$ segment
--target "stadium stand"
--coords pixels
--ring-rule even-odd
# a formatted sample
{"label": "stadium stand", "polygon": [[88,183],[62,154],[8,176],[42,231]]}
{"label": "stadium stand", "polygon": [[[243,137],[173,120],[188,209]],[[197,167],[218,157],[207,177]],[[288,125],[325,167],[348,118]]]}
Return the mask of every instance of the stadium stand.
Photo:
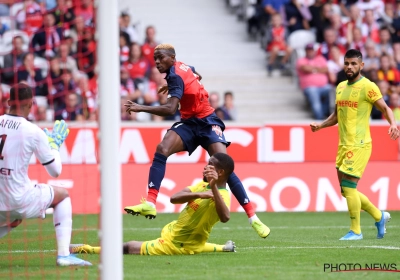
{"label": "stadium stand", "polygon": [[[289,33],[286,37],[286,41],[289,47],[294,49],[288,62],[289,74],[294,76],[294,81],[298,82],[298,71],[294,71],[296,61],[305,57],[305,44],[314,43],[314,48],[318,55],[323,55],[329,66],[328,78],[333,89],[337,84],[346,79],[339,63],[347,49],[354,48],[360,50],[364,55],[366,67],[363,74],[379,85],[388,104],[396,109],[399,105],[396,97],[399,92],[400,81],[398,80],[400,67],[399,61],[400,37],[400,2],[391,0],[303,0],[284,0],[280,1],[270,0],[243,0],[234,2],[234,7],[228,0],[227,4],[237,13],[239,18],[243,18],[242,11],[245,7],[247,12],[245,18],[249,35],[258,39],[269,57],[268,43],[270,40],[268,31],[272,23],[272,19],[275,14],[280,14]],[[379,114],[372,114],[372,119],[383,117]],[[384,90],[386,82],[390,84],[389,91]],[[309,109],[313,108],[312,100],[308,99]],[[334,93],[332,89],[330,99],[334,100]],[[391,105],[390,100],[395,103]],[[394,97],[390,98],[393,93]]]}
{"label": "stadium stand", "polygon": [[[226,2],[228,8],[247,24],[247,30],[250,36],[258,40],[266,54],[265,69],[283,75],[290,75],[296,91],[301,95],[300,85],[296,68],[297,61],[306,55],[305,46],[313,42],[316,53],[326,59],[328,66],[327,77],[333,88],[346,77],[340,68],[340,62],[346,49],[351,48],[360,49],[364,55],[366,64],[364,75],[379,84],[385,89],[384,83],[377,82],[383,80],[390,84],[385,100],[396,109],[399,104],[390,104],[390,100],[395,103],[396,98],[390,98],[392,93],[399,94],[400,74],[400,22],[398,1],[366,0],[362,1],[286,0],[282,1],[264,0],[232,0]],[[76,107],[82,110],[82,119],[91,120],[96,119],[96,99],[97,87],[95,70],[96,43],[94,39],[95,20],[92,0],[76,1],[56,1],[25,0],[21,1],[8,1],[0,5],[0,59],[2,91],[2,101],[7,100],[7,88],[16,82],[26,81],[39,91],[35,95],[43,97],[39,102],[43,108],[36,108],[32,115],[32,120],[36,120],[37,110],[46,110],[46,121],[53,120],[58,114],[57,110],[65,110],[67,95],[75,92],[78,100]],[[157,95],[156,89],[162,82],[162,76],[153,71],[154,63],[152,59],[154,48],[159,42],[157,38],[157,26],[150,25],[146,26],[144,40],[140,40],[140,32],[133,23],[132,16],[128,11],[122,11],[120,17],[120,41],[121,79],[121,100],[130,99],[142,104],[158,105],[164,101]],[[298,113],[295,119],[311,116],[312,100],[304,98],[305,114]],[[158,121],[163,119],[145,114],[138,114],[127,119],[131,120],[146,121],[151,120]],[[282,29],[272,26],[272,17],[282,19]],[[28,53],[33,54],[33,69],[29,69],[30,55],[25,62]],[[245,106],[240,104],[237,109],[247,113]],[[289,89],[278,84],[275,88],[284,91]],[[248,119],[259,120],[249,112]],[[229,90],[218,88],[219,93]],[[6,110],[4,101],[1,110]],[[304,107],[296,105],[296,110]],[[266,77],[269,83],[275,83]],[[373,114],[372,118],[381,117]],[[330,100],[334,98],[331,91]],[[175,116],[170,119],[180,118]]]}

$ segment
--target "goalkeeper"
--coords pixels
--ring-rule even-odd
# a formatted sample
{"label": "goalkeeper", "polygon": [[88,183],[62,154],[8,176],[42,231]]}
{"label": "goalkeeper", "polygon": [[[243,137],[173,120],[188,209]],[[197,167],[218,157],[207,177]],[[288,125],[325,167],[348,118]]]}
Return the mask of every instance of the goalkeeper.
{"label": "goalkeeper", "polygon": [[42,130],[36,125],[26,119],[31,111],[33,104],[33,98],[32,89],[25,84],[20,83],[13,86],[10,91],[10,98],[8,102],[10,108],[9,113],[0,117],[0,221],[0,238],[19,225],[23,219],[38,218],[45,218],[45,212],[47,208],[54,208],[53,220],[57,239],[57,257],[56,264],[60,266],[86,266],[92,264],[69,254],[72,225],[72,209],[69,195],[66,189],[45,184],[33,184],[28,177],[29,162],[33,153],[52,177],[57,177],[61,174],[62,168],[59,149],[68,135],[69,130],[65,121],[56,121],[52,133],[46,129]]}
{"label": "goalkeeper", "polygon": [[[220,245],[207,243],[208,238],[212,228],[219,220],[224,223],[229,220],[230,216],[229,210],[230,202],[230,195],[226,187],[227,181],[234,168],[234,163],[232,159],[229,155],[222,153],[215,153],[209,160],[208,165],[204,168],[203,173],[204,181],[194,186],[190,186],[175,194],[171,198],[171,202],[175,204],[180,204],[187,203],[186,207],[182,210],[177,220],[166,225],[161,232],[161,237],[150,241],[130,241],[123,244],[123,254],[158,255],[184,255],[195,254],[203,252],[234,252],[235,246],[234,242],[229,241],[224,245]],[[71,245],[71,253],[100,253],[101,248],[82,244]]]}

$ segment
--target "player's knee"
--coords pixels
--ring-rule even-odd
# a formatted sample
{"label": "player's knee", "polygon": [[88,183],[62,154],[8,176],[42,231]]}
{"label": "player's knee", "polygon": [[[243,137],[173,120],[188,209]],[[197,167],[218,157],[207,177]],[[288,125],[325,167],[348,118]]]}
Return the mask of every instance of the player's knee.
{"label": "player's knee", "polygon": [[60,187],[53,187],[54,192],[54,196],[59,202],[67,198],[68,196],[69,198],[69,193],[67,189]]}
{"label": "player's knee", "polygon": [[170,147],[164,143],[161,143],[157,145],[156,152],[163,155],[167,157],[170,155]]}
{"label": "player's knee", "polygon": [[340,185],[342,188],[342,189],[344,193],[346,189],[344,188],[349,188],[356,189],[357,187],[357,183],[359,182],[352,180],[353,179],[347,177],[343,177],[341,180]]}
{"label": "player's knee", "polygon": [[67,189],[63,188],[61,188],[61,195],[63,199],[64,199],[69,197],[69,193]]}
{"label": "player's knee", "polygon": [[9,225],[10,228],[14,228],[18,226],[18,225],[22,223],[22,219],[17,219],[15,220],[11,223]]}

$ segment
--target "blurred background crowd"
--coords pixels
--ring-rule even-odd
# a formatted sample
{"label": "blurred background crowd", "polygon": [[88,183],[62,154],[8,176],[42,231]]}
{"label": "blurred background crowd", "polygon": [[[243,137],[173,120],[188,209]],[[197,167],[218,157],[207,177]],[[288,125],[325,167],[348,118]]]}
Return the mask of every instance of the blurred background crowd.
{"label": "blurred background crowd", "polygon": [[[19,82],[25,82],[35,89],[35,105],[30,118],[35,121],[70,120],[95,120],[97,116],[97,84],[96,65],[95,14],[92,0],[5,0],[0,2],[0,75],[1,83],[0,92],[1,104],[0,113],[5,113],[10,86]],[[128,115],[125,111],[123,105],[128,100],[147,105],[165,104],[167,95],[158,95],[157,89],[165,83],[164,77],[155,67],[153,57],[154,49],[158,43],[156,39],[156,27],[146,26],[143,42],[138,39],[142,37],[133,23],[129,12],[122,12],[119,17],[120,73],[120,92],[111,94],[119,94],[121,99],[121,120],[147,121],[176,120],[180,118],[179,112],[173,116],[165,118],[142,113]],[[232,92],[227,92],[224,96],[224,104],[220,103],[220,95],[213,92],[213,103],[219,115],[226,120],[235,119],[235,109],[232,102],[233,98]]]}
{"label": "blurred background crowd", "polygon": [[[351,48],[360,50],[363,54],[365,65],[362,74],[378,85],[386,101],[394,111],[397,120],[400,120],[400,105],[399,101],[400,83],[400,1],[395,0],[245,0],[228,0],[227,3],[238,16],[246,22],[249,35],[259,40],[267,55],[266,67],[270,75],[275,71],[294,76],[307,101],[315,119],[323,119],[331,112],[334,107],[335,86],[347,79],[343,70],[343,57],[346,51]],[[373,110],[371,119],[381,119],[382,115],[379,111]]]}
{"label": "blurred background crowd", "polygon": [[[303,93],[314,119],[323,119],[331,113],[334,107],[335,86],[346,79],[342,66],[344,53],[351,48],[359,49],[363,53],[365,65],[363,75],[377,83],[386,101],[393,110],[397,119],[400,120],[400,1],[395,0],[226,0],[228,6],[246,25],[247,31],[251,38],[258,39],[267,56],[265,65],[268,75],[291,75]],[[95,120],[97,116],[97,85],[96,64],[95,13],[92,0],[3,0],[0,4],[0,110],[3,114],[7,109],[7,100],[10,86],[18,82],[26,82],[35,89],[36,103],[30,119],[37,121],[51,121],[55,119],[76,120]],[[142,113],[127,115],[122,105],[128,100],[147,105],[165,104],[167,96],[158,94],[157,89],[165,83],[164,77],[155,67],[153,58],[154,48],[158,43],[156,26],[146,26],[141,35],[129,11],[123,11],[119,18],[120,71],[121,81],[119,94],[121,101],[121,120],[146,121],[179,120],[179,114],[165,118]],[[234,103],[234,92],[228,91],[219,93],[210,91],[210,101],[219,116],[225,120],[237,120],[237,109]],[[382,114],[374,109],[371,118],[381,120]]]}

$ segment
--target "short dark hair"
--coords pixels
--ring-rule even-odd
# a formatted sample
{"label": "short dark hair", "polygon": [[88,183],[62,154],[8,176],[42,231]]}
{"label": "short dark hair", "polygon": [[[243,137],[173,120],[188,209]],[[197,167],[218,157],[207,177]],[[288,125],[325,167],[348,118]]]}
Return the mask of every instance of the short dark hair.
{"label": "short dark hair", "polygon": [[23,83],[18,83],[11,87],[10,94],[10,100],[13,101],[19,101],[31,99],[33,98],[33,95],[32,90],[27,84]]}
{"label": "short dark hair", "polygon": [[221,169],[225,170],[227,177],[234,171],[234,162],[232,158],[228,155],[224,153],[216,153],[212,156],[218,160],[217,168],[221,168]]}
{"label": "short dark hair", "polygon": [[229,96],[233,97],[233,93],[230,91],[226,91],[228,92],[225,92],[224,96],[227,97],[225,96]]}
{"label": "short dark hair", "polygon": [[19,39],[23,41],[23,37],[19,35],[17,35],[13,37],[12,41],[17,40],[15,39]]}
{"label": "short dark hair", "polygon": [[30,52],[26,53],[23,57],[23,62],[25,62],[25,60],[26,60],[28,56],[32,55],[34,58],[34,54],[32,53],[28,53]]}
{"label": "short dark hair", "polygon": [[359,50],[353,49],[351,49],[347,51],[345,55],[345,58],[358,58],[362,60],[363,56],[362,58],[362,54]]}

